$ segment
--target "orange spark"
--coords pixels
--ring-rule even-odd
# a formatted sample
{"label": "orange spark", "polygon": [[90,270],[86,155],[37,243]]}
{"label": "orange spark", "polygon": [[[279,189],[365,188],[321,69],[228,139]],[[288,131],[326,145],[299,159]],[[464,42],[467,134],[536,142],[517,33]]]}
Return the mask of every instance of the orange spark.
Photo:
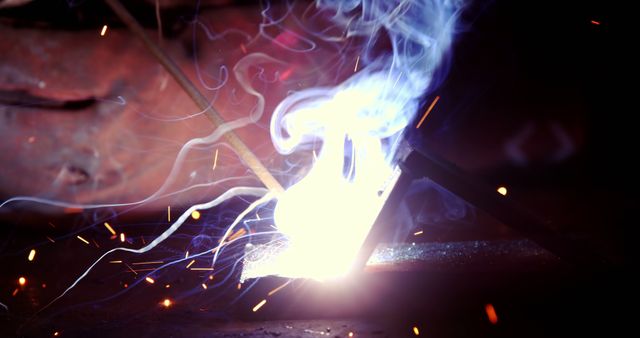
{"label": "orange spark", "polygon": [[212,170],[215,170],[217,166],[218,157],[218,153],[219,153],[218,149],[216,148],[214,156],[214,160],[212,168]]}
{"label": "orange spark", "polygon": [[348,337],[354,337],[354,333],[353,332],[349,332],[348,335]]}
{"label": "orange spark", "polygon": [[167,287],[167,289],[171,287],[171,285],[170,284],[166,284],[165,287],[166,289]]}
{"label": "orange spark", "polygon": [[240,44],[240,47],[243,53],[246,54],[247,52],[247,50],[245,46],[243,45],[245,44]]}
{"label": "orange spark", "polygon": [[423,230],[420,230],[416,232],[415,231],[414,236],[417,236],[423,234]]}
{"label": "orange spark", "polygon": [[497,192],[502,195],[505,196],[507,195],[507,191],[508,192],[506,187],[502,186],[501,186],[497,188]]}
{"label": "orange spark", "polygon": [[163,300],[162,305],[166,308],[170,307],[172,305],[172,301],[168,298],[167,298]]}
{"label": "orange spark", "polygon": [[238,283],[237,286],[237,290],[240,290],[242,287],[242,283]]}
{"label": "orange spark", "polygon": [[145,279],[148,283],[153,284],[155,283],[155,280],[150,277],[146,277]]}
{"label": "orange spark", "polygon": [[21,276],[20,278],[19,276],[18,283],[21,286],[27,285],[26,284],[27,281],[26,278]]}
{"label": "orange spark", "polygon": [[591,20],[591,23],[594,25],[600,25],[601,23],[599,21]]}
{"label": "orange spark", "polygon": [[491,303],[485,305],[485,310],[488,318],[492,325],[493,324],[497,324],[498,320],[498,318],[495,309]]}
{"label": "orange spark", "polygon": [[236,232],[230,236],[228,237],[227,241],[230,242],[246,234],[246,231],[243,227]]}
{"label": "orange spark", "polygon": [[101,33],[100,31],[100,36],[105,36],[107,29],[108,28],[106,24],[102,27]]}
{"label": "orange spark", "polygon": [[68,207],[63,210],[63,212],[66,214],[73,214],[80,213],[84,210],[81,208],[72,207]]}
{"label": "orange spark", "polygon": [[289,281],[288,281],[272,290],[268,293],[268,296],[271,296],[279,291],[288,285],[291,281],[290,279]]}
{"label": "orange spark", "polygon": [[202,287],[204,287],[202,288],[206,290],[207,289],[207,285],[204,283],[201,284]]}
{"label": "orange spark", "polygon": [[144,262],[134,262],[130,264],[135,265],[141,265],[158,264],[162,264],[165,262],[161,261],[146,261]]}
{"label": "orange spark", "polygon": [[194,259],[190,261],[186,267],[188,269],[195,263],[195,259]]}
{"label": "orange spark", "polygon": [[293,71],[293,68],[289,68],[280,74],[279,79],[280,81],[284,81],[288,78],[289,78]]}
{"label": "orange spark", "polygon": [[58,336],[61,334],[57,331],[56,330],[53,334],[53,336]]}
{"label": "orange spark", "polygon": [[104,225],[111,234],[115,236],[116,234],[115,230],[111,227],[109,223],[105,222],[104,221]]}
{"label": "orange spark", "polygon": [[201,215],[199,211],[198,210],[194,210],[191,214],[191,216],[194,220],[198,220],[199,219]]}
{"label": "orange spark", "polygon": [[171,222],[171,210],[169,205],[167,208],[167,212],[168,212],[167,214],[168,222]]}
{"label": "orange spark", "polygon": [[420,332],[419,333],[419,328],[416,326],[414,326],[413,329],[413,333],[417,336],[419,336]]}
{"label": "orange spark", "polygon": [[112,260],[114,261],[109,261],[109,263],[115,264],[122,263],[122,260]]}
{"label": "orange spark", "polygon": [[264,299],[258,303],[258,304],[254,306],[252,310],[253,312],[257,312],[260,308],[266,304],[267,300],[265,299]]}
{"label": "orange spark", "polygon": [[19,289],[17,288],[13,290],[15,291],[12,292],[12,296],[16,296],[19,291]]}
{"label": "orange spark", "polygon": [[357,71],[359,63],[360,57],[358,54],[354,68],[354,74]]}
{"label": "orange spark", "polygon": [[55,242],[56,241],[51,238],[47,236],[45,236],[50,242],[55,243]]}
{"label": "orange spark", "polygon": [[89,245],[89,242],[85,239],[82,237],[78,235],[76,237],[80,240],[84,242],[85,244]]}
{"label": "orange spark", "polygon": [[28,261],[33,261],[35,257],[36,253],[36,250],[35,249],[31,249],[29,254],[28,257]]}
{"label": "orange spark", "polygon": [[191,268],[190,270],[195,271],[212,271],[215,269],[211,267],[193,267],[195,268]]}
{"label": "orange spark", "polygon": [[420,128],[426,118],[432,110],[437,102],[439,101],[440,97],[441,96],[436,96],[435,98],[426,111],[416,126],[416,129]]}
{"label": "orange spark", "polygon": [[125,242],[125,235],[124,233],[120,233],[120,240],[121,242]]}

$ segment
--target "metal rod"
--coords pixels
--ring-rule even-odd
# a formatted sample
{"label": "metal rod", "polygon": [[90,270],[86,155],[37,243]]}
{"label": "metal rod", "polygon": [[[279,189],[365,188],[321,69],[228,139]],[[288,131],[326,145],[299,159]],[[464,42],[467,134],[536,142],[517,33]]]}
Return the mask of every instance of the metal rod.
{"label": "metal rod", "polygon": [[[198,107],[204,111],[209,119],[216,127],[226,123],[220,115],[212,106],[208,100],[196,87],[168,55],[156,44],[148,37],[143,28],[122,4],[117,0],[104,0],[129,29],[143,42],[146,47],[172,76]],[[229,131],[224,134],[224,138],[238,154],[239,156],[265,186],[272,191],[279,193],[284,191],[283,187],[279,183],[257,157],[237,135],[233,131]]]}
{"label": "metal rod", "polygon": [[403,172],[416,178],[427,178],[439,185],[476,207],[486,212],[505,225],[515,230],[545,249],[578,268],[585,269],[599,270],[607,267],[609,262],[592,249],[583,243],[571,240],[562,236],[555,230],[549,227],[548,221],[542,220],[507,197],[499,194],[492,188],[473,178],[462,170],[443,158],[433,153],[413,151],[402,163]]}

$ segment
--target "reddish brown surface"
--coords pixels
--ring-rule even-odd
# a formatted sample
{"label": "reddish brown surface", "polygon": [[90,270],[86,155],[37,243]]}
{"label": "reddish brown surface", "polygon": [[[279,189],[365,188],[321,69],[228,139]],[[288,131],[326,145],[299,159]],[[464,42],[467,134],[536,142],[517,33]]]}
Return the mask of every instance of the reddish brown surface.
{"label": "reddish brown surface", "polygon": [[[23,101],[44,100],[60,102],[96,100],[79,108],[71,109],[0,104],[0,132],[4,142],[0,143],[0,196],[9,197],[18,195],[35,196],[80,203],[120,203],[141,200],[156,191],[166,179],[181,146],[191,138],[207,136],[214,128],[135,37],[124,29],[109,29],[103,38],[98,31],[54,31],[0,27],[0,91],[5,97],[28,96]],[[203,90],[227,121],[257,113],[258,101],[247,86],[252,86],[265,97],[265,112],[258,124],[242,128],[236,132],[265,163],[276,171],[280,169],[268,133],[268,121],[271,110],[288,91],[322,81],[322,76],[315,75],[311,80],[302,78],[300,69],[308,69],[312,58],[328,62],[327,52],[319,50],[304,58],[283,48],[281,44],[297,44],[286,33],[270,32],[279,45],[264,37],[249,41],[242,35],[232,34],[219,38],[208,38],[202,29],[197,34],[195,55],[192,46],[192,32],[189,27],[180,37],[164,41],[163,46],[195,83],[217,86],[221,66],[227,67],[229,80],[220,90]],[[148,205],[163,208],[168,204],[183,204],[208,198],[236,184],[260,185],[227,147],[214,144],[191,152],[170,191],[235,176],[247,176],[212,188],[196,190]],[[214,15],[203,13],[200,19],[214,35],[232,27],[240,29],[254,37],[257,32],[258,12],[219,8]],[[216,169],[212,170],[216,147],[219,151]],[[196,64],[200,66],[202,82],[195,76]],[[150,36],[156,37],[156,32],[149,31]],[[239,84],[246,79],[247,87]]]}

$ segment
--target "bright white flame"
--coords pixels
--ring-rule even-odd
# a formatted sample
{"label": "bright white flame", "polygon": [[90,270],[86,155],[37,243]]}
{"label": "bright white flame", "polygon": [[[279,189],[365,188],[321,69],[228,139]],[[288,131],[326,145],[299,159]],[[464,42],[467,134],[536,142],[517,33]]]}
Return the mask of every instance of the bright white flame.
{"label": "bright white flame", "polygon": [[[261,264],[265,274],[277,274],[282,276],[315,278],[321,280],[340,276],[348,272],[384,201],[379,195],[380,188],[392,176],[397,141],[417,110],[419,99],[430,83],[436,66],[450,44],[457,5],[453,1],[441,0],[394,1],[349,1],[347,6],[343,2],[317,1],[317,6],[331,14],[334,22],[346,32],[346,37],[361,36],[370,39],[358,57],[360,71],[335,88],[312,88],[291,94],[275,108],[271,123],[271,134],[274,145],[281,154],[289,154],[301,150],[312,151],[311,143],[321,143],[322,147],[313,166],[305,176],[279,196],[274,213],[275,226],[288,238],[288,243],[273,256]],[[377,39],[386,34],[393,46],[390,54],[378,56],[370,49]]]}

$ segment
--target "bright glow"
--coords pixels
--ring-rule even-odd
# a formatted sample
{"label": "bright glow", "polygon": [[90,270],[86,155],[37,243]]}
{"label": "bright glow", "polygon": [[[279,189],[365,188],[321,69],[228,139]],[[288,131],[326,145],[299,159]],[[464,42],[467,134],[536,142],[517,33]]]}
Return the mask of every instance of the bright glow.
{"label": "bright glow", "polygon": [[163,300],[162,305],[166,308],[170,307],[172,305],[172,301],[169,299],[167,298]]}
{"label": "bright glow", "polygon": [[105,36],[108,26],[106,25],[104,25],[100,33],[100,36]]}
{"label": "bright glow", "polygon": [[120,233],[120,240],[121,242],[125,242],[126,238],[125,239],[125,235],[124,233]]}
{"label": "bright glow", "polygon": [[413,329],[413,333],[417,336],[419,336],[420,332],[418,327],[416,326],[414,326]]}
{"label": "bright glow", "polygon": [[146,277],[145,279],[148,283],[153,284],[155,283],[155,280],[150,277]]}
{"label": "bright glow", "polygon": [[24,277],[19,277],[18,282],[19,285],[22,286],[26,285],[26,278]]}
{"label": "bright glow", "polygon": [[[350,2],[350,6],[343,6],[342,2],[320,1],[316,5],[331,14],[335,23],[351,36],[359,36],[365,39],[382,34],[388,37],[393,50],[387,55],[375,56],[366,43],[356,60],[355,73],[337,87],[311,88],[290,94],[274,109],[269,130],[276,150],[285,155],[303,151],[309,155],[315,154],[312,167],[307,174],[279,196],[274,212],[274,224],[288,240],[272,250],[273,256],[253,264],[263,275],[274,274],[286,277],[299,277],[323,280],[342,276],[349,271],[386,198],[378,195],[388,187],[389,177],[394,177],[397,148],[403,132],[418,110],[420,100],[428,87],[443,53],[450,46],[458,4],[448,1],[408,1],[393,5],[385,1],[363,1]],[[403,8],[401,15],[396,8]]]}
{"label": "bright glow", "polygon": [[28,261],[33,261],[35,257],[36,253],[36,250],[35,249],[31,249],[29,254],[28,257]]}
{"label": "bright glow", "polygon": [[194,220],[198,220],[199,219],[201,215],[199,211],[195,210],[191,213],[191,216]]}
{"label": "bright glow", "polygon": [[503,186],[500,186],[497,190],[498,193],[504,196],[506,196],[508,191],[507,192],[507,188]]}

